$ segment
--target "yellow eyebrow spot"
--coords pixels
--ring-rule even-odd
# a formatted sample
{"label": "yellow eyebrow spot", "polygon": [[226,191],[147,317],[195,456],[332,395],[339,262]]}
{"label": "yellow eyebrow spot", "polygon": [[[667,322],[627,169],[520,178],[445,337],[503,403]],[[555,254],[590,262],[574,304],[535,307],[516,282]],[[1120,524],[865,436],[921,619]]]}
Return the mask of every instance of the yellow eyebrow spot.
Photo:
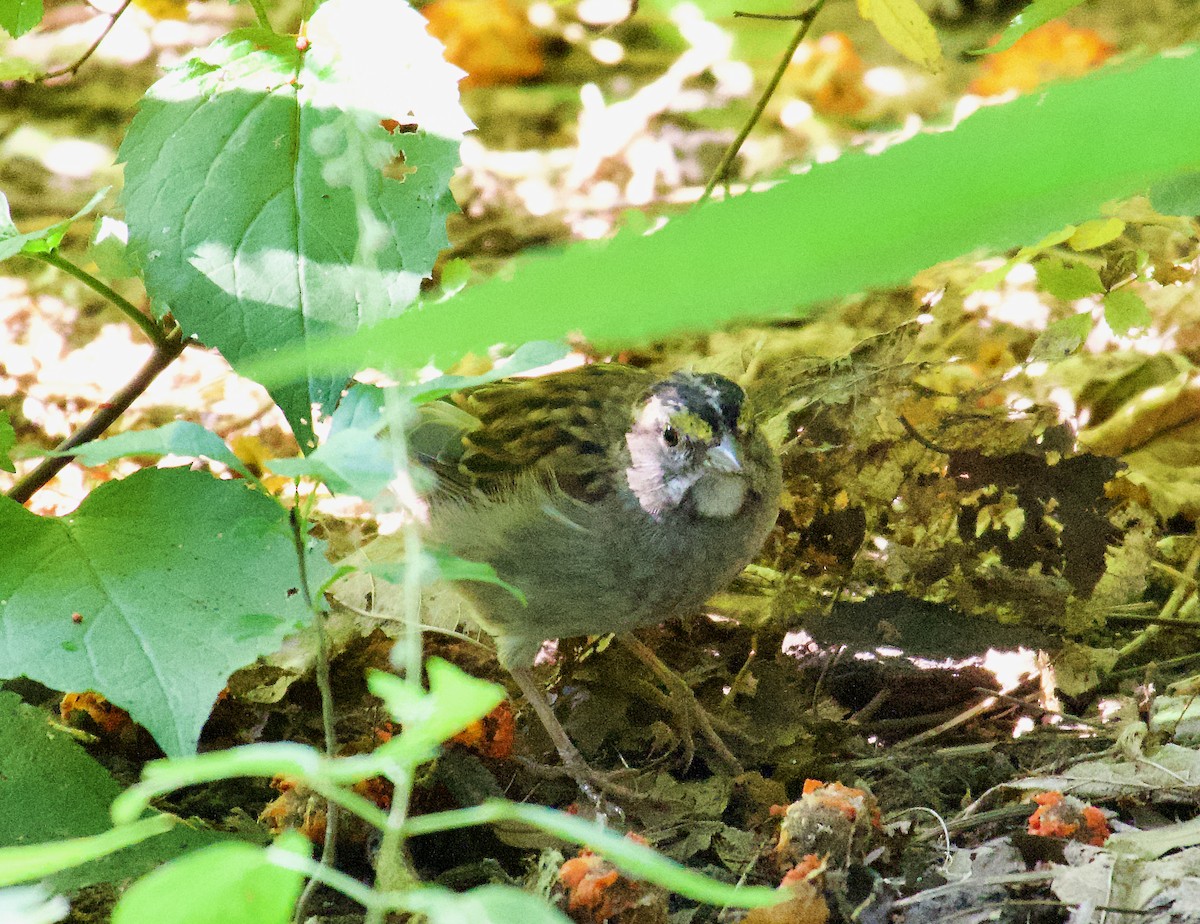
{"label": "yellow eyebrow spot", "polygon": [[691,412],[683,411],[671,415],[669,419],[671,425],[683,435],[689,438],[702,441],[712,440],[714,435],[712,428],[703,418]]}

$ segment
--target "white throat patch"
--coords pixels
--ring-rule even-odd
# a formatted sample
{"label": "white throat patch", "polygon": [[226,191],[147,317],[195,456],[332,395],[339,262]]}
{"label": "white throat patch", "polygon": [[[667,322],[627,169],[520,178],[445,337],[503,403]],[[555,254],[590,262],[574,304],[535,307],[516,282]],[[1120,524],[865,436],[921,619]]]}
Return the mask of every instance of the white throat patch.
{"label": "white throat patch", "polygon": [[710,472],[699,479],[692,489],[697,511],[702,516],[712,518],[729,518],[738,513],[743,505],[747,491],[747,481],[741,475]]}

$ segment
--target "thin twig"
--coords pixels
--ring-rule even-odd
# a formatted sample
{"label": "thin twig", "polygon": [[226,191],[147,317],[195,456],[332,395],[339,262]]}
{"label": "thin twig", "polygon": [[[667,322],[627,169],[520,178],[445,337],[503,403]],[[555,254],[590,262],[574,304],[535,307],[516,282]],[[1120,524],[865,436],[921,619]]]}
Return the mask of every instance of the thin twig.
{"label": "thin twig", "polygon": [[[180,354],[190,341],[184,339],[178,329],[165,337],[165,343],[157,348],[146,363],[130,381],[108,401],[100,406],[86,424],[58,445],[55,450],[63,452],[99,437],[149,386],[158,375]],[[58,472],[73,460],[73,455],[48,457],[15,484],[8,493],[9,498],[23,504],[38,490],[51,480]]]}
{"label": "thin twig", "polygon": [[710,198],[717,184],[723,181],[746,139],[765,110],[767,104],[777,88],[797,49],[808,33],[815,18],[827,0],[817,0],[808,9],[799,14],[782,18],[794,19],[799,22],[799,28],[789,43],[771,79],[756,103],[753,111],[735,139],[726,150],[696,204],[701,205]]}
{"label": "thin twig", "polygon": [[902,414],[898,416],[898,420],[909,436],[925,448],[940,454],[951,455],[952,451],[941,447],[924,437],[905,416]]}
{"label": "thin twig", "polygon": [[35,82],[42,82],[68,75],[74,75],[84,63],[88,61],[111,31],[119,18],[131,4],[133,0],[124,0],[120,7],[109,15],[109,21],[97,38],[73,64],[51,71],[35,78]]}
{"label": "thin twig", "polygon": [[792,22],[802,21],[808,14],[806,11],[798,14],[772,14],[758,13],[743,11],[733,11],[733,17],[760,20]]}
{"label": "thin twig", "polygon": [[892,745],[893,751],[913,746],[938,736],[986,712],[996,704],[996,697],[988,696],[977,703],[935,727]]}
{"label": "thin twig", "polygon": [[[306,606],[312,614],[317,641],[315,676],[320,698],[322,726],[324,735],[324,750],[327,758],[332,759],[337,756],[337,743],[330,669],[331,652],[324,610],[316,605],[310,589],[306,554],[307,520],[300,514],[298,506],[293,506],[289,513],[289,517],[298,567],[301,591]],[[333,869],[335,864],[339,811],[335,803],[327,799],[324,838],[319,864],[324,868]],[[294,918],[295,924],[304,922],[308,903],[319,884],[315,877],[309,879],[297,903]]]}
{"label": "thin twig", "polygon": [[75,278],[115,306],[140,328],[157,348],[162,349],[167,345],[167,336],[155,321],[110,287],[88,272],[68,261],[56,252],[28,254],[26,255],[50,265]]}
{"label": "thin twig", "polygon": [[1110,614],[1105,617],[1107,623],[1121,623],[1145,625],[1165,626],[1186,629],[1192,631],[1200,631],[1200,621],[1192,619],[1132,614]]}

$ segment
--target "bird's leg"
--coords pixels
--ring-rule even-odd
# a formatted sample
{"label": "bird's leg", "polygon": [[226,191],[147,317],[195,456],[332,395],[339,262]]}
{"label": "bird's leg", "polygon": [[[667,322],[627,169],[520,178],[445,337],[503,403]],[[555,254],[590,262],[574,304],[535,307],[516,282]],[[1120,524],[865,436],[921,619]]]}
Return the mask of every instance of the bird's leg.
{"label": "bird's leg", "polygon": [[[713,727],[712,718],[697,700],[691,688],[683,678],[664,663],[652,649],[631,634],[619,636],[621,643],[649,668],[668,690],[670,708],[674,712],[684,738],[690,739],[692,729],[697,728],[712,748],[718,758],[736,776],[744,772],[743,767]],[[685,752],[690,754],[695,750],[689,739],[685,744]]]}
{"label": "bird's leg", "polygon": [[554,745],[566,769],[575,780],[583,794],[598,807],[602,803],[601,793],[615,799],[631,801],[645,799],[643,795],[614,781],[611,774],[606,774],[595,770],[588,765],[555,715],[547,700],[528,667],[514,667],[509,669],[525,698],[534,710]]}

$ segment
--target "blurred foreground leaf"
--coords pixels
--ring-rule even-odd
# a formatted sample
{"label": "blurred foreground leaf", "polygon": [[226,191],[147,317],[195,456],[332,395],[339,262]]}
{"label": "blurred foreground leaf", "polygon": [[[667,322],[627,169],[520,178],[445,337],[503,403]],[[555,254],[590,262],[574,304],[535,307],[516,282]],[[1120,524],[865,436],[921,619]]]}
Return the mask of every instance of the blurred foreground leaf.
{"label": "blurred foreground leaf", "polygon": [[441,303],[386,322],[368,331],[257,367],[279,377],[304,369],[306,362],[347,370],[373,365],[417,369],[433,358],[443,367],[468,352],[482,352],[494,344],[558,338],[577,330],[602,349],[651,340],[685,330],[708,330],[733,320],[805,313],[814,304],[866,289],[905,282],[921,269],[979,248],[1000,251],[1039,239],[1069,223],[1096,217],[1103,202],[1146,191],[1164,180],[1200,168],[1200,56],[1187,47],[1131,66],[1117,67],[974,113],[952,131],[920,135],[874,156],[855,152],[770,188],[690,211],[649,236],[624,232],[606,244],[576,244],[559,253],[526,259],[510,278],[493,278]]}

